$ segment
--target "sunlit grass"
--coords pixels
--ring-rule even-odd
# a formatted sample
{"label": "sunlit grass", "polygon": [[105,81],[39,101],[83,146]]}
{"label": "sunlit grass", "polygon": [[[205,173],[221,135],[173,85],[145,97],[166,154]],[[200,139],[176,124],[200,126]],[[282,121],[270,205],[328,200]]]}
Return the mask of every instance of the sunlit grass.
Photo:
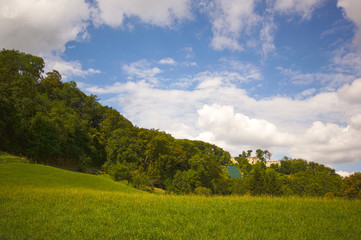
{"label": "sunlit grass", "polygon": [[238,196],[216,197],[160,195],[139,191],[104,177],[71,172],[42,165],[20,164],[0,164],[0,239],[361,239],[361,202],[338,199],[326,200],[311,198],[283,198]]}
{"label": "sunlit grass", "polygon": [[16,156],[3,152],[0,151],[0,163],[28,163],[28,159],[27,159],[24,157],[20,157]]}

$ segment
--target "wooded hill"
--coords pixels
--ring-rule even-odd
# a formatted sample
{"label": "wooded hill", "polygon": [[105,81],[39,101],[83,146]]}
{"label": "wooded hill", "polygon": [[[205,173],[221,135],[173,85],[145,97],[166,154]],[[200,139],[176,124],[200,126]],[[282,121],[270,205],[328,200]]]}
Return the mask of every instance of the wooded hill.
{"label": "wooded hill", "polygon": [[266,168],[263,162],[251,166],[240,158],[237,165],[243,174],[242,179],[230,179],[223,166],[231,165],[229,153],[221,148],[209,143],[174,138],[169,134],[153,129],[147,129],[136,127],[113,108],[101,105],[96,95],[88,96],[79,89],[74,81],[62,82],[61,74],[55,70],[44,75],[44,59],[14,50],[3,49],[0,54],[0,150],[12,153],[25,155],[30,159],[52,165],[85,167],[90,166],[101,166],[116,180],[126,180],[137,188],[158,187],[176,193],[225,194],[238,194],[303,195],[322,196],[327,193],[331,196],[340,194],[342,179],[334,170],[316,163],[308,163],[303,160],[284,160],[280,167]]}

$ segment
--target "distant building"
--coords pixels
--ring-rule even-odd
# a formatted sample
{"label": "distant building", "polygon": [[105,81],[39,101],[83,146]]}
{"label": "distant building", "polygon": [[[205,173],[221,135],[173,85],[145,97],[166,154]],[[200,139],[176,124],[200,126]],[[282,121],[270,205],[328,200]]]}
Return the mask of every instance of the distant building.
{"label": "distant building", "polygon": [[262,161],[257,157],[247,157],[248,162],[253,165],[256,164],[256,163]]}
{"label": "distant building", "polygon": [[[278,160],[269,160],[271,161],[266,161],[265,163],[266,167],[270,167],[273,164],[277,164],[275,165],[281,166],[281,162]],[[257,157],[247,157],[248,162],[253,165],[256,164],[256,163],[262,161]]]}
{"label": "distant building", "polygon": [[238,163],[235,159],[234,157],[231,157],[230,161],[234,164],[238,164]]}
{"label": "distant building", "polygon": [[267,161],[266,163],[266,167],[269,167],[273,164],[277,164],[275,165],[281,166],[281,162],[278,160],[273,160],[271,161]]}
{"label": "distant building", "polygon": [[[258,162],[263,161],[261,160],[257,157],[248,157],[245,159],[247,159],[249,164],[253,165],[257,163]],[[269,160],[271,161],[266,161],[265,163],[266,167],[270,167],[273,164],[277,164],[275,165],[281,166],[281,161],[277,160]],[[230,159],[233,164],[238,164],[238,163],[233,156],[231,159]]]}

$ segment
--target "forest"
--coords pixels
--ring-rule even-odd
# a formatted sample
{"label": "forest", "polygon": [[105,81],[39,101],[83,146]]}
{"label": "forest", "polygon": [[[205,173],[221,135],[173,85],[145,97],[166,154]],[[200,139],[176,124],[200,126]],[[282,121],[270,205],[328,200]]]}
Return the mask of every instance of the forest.
{"label": "forest", "polygon": [[[42,58],[14,50],[3,49],[0,54],[0,151],[26,156],[34,162],[57,166],[75,166],[84,171],[89,167],[103,168],[115,181],[123,180],[137,188],[150,191],[155,188],[160,188],[174,194],[228,195],[232,194],[243,195],[269,195],[280,196],[284,195],[315,196],[330,198],[337,196],[348,198],[361,198],[361,173],[356,173],[343,179],[333,169],[317,163],[299,159],[283,158],[280,166],[276,165],[269,167],[265,165],[266,157],[261,157],[262,161],[253,165],[249,164],[245,155],[241,154],[235,158],[237,163],[232,163],[230,153],[217,146],[206,142],[174,138],[168,133],[154,129],[146,129],[135,126],[115,109],[100,104],[97,96],[83,93],[74,81],[63,81],[60,73],[56,70],[44,73],[45,62]],[[236,165],[242,174],[240,179],[230,178],[224,166]],[[263,151],[258,148],[257,153],[270,154],[267,150]]]}

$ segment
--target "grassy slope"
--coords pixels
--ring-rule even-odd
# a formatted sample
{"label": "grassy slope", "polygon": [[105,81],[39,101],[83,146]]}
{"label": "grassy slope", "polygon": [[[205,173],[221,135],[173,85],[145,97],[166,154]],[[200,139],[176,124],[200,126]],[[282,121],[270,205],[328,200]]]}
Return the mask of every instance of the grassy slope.
{"label": "grassy slope", "polygon": [[16,156],[3,152],[0,151],[0,163],[10,163],[8,162],[13,163],[15,162],[20,163],[28,163],[28,160],[24,157],[20,157]]}
{"label": "grassy slope", "polygon": [[294,198],[212,197],[156,195],[138,191],[120,183],[116,183],[104,177],[76,173],[40,165],[13,163],[0,164],[0,239],[360,239],[361,233],[361,201],[306,199]]}

